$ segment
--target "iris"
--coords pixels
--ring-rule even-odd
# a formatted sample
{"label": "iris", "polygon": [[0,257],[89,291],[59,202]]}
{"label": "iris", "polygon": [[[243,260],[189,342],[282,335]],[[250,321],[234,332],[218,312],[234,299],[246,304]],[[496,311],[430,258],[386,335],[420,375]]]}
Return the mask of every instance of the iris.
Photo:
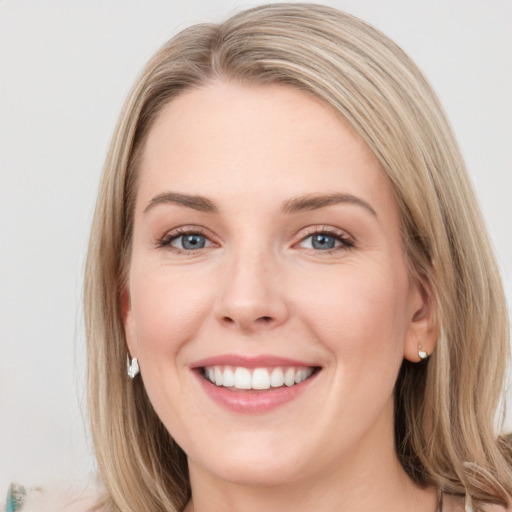
{"label": "iris", "polygon": [[336,241],[334,237],[324,234],[319,234],[313,235],[312,240],[312,248],[322,250],[327,250],[335,248]]}
{"label": "iris", "polygon": [[206,244],[206,240],[205,236],[198,234],[190,234],[186,235],[182,235],[181,240],[183,249],[188,250],[192,250],[204,248],[205,244]]}

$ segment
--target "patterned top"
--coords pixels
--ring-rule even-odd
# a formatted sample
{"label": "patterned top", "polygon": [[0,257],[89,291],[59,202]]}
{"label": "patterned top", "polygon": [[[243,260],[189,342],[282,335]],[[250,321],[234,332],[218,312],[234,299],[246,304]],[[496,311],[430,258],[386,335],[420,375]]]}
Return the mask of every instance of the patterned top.
{"label": "patterned top", "polygon": [[0,512],[54,512],[57,510],[60,512],[73,512],[100,511],[99,505],[103,491],[95,484],[89,481],[89,483],[76,486],[63,485],[59,486],[53,486],[49,489],[43,489],[39,487],[27,489],[23,486],[16,484],[11,484],[8,490],[6,502],[4,508],[0,508]]}
{"label": "patterned top", "polygon": [[15,512],[21,510],[23,503],[24,496],[26,495],[26,491],[24,487],[16,484],[11,484],[8,490],[7,498],[5,508],[5,512]]}

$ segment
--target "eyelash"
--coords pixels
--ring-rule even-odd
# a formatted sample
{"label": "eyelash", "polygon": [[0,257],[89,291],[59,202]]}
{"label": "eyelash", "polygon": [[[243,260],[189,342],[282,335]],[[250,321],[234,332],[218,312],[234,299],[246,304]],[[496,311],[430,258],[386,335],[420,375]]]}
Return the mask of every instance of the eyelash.
{"label": "eyelash", "polygon": [[[333,238],[341,244],[335,248],[325,249],[303,248],[316,254],[331,254],[338,251],[350,250],[355,247],[354,241],[350,238],[344,232],[327,227],[310,227],[296,245],[303,243],[308,239],[316,235],[324,235]],[[199,252],[200,250],[208,247],[192,250],[176,248],[171,245],[172,242],[184,236],[197,235],[205,237],[209,241],[211,245],[216,245],[205,232],[202,228],[196,227],[182,227],[167,233],[157,241],[157,247],[169,249],[174,252],[186,255]]]}
{"label": "eyelash", "polygon": [[355,244],[353,240],[347,236],[345,232],[328,227],[310,227],[306,232],[305,236],[303,236],[299,242],[299,244],[316,235],[323,235],[334,238],[336,241],[341,242],[339,246],[329,249],[323,249],[305,248],[306,250],[314,252],[316,254],[323,254],[327,255],[339,251],[346,251],[354,248]]}
{"label": "eyelash", "polygon": [[199,252],[199,249],[193,250],[182,249],[174,247],[171,244],[173,241],[185,236],[196,235],[202,236],[206,238],[213,246],[215,243],[211,241],[210,237],[206,234],[202,228],[196,227],[182,227],[167,233],[164,236],[157,240],[157,248],[165,248],[177,253],[184,254],[191,254]]}

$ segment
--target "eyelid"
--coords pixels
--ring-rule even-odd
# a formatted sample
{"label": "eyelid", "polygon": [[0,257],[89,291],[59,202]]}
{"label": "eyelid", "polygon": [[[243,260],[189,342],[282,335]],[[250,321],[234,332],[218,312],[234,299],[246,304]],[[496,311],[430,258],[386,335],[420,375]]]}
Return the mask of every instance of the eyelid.
{"label": "eyelid", "polygon": [[316,253],[328,253],[340,250],[347,250],[353,248],[355,245],[355,240],[351,235],[344,230],[330,226],[324,225],[319,225],[317,226],[310,226],[300,231],[298,235],[301,238],[293,245],[298,245],[314,235],[323,234],[336,238],[341,244],[340,246],[330,249],[320,250],[316,249],[304,248],[304,249],[313,251]]}
{"label": "eyelid", "polygon": [[[215,240],[215,236],[208,230],[201,226],[195,225],[185,225],[177,227],[165,232],[165,234],[156,240],[156,244],[157,248],[165,248],[177,253],[195,253],[202,250],[221,245]],[[298,239],[292,246],[297,246],[313,235],[322,234],[333,237],[341,243],[336,248],[322,250],[309,248],[303,248],[318,253],[322,252],[326,254],[340,250],[347,250],[355,247],[355,241],[353,237],[344,230],[326,225],[315,225],[304,228],[298,232],[296,236]],[[210,244],[206,247],[193,250],[182,249],[171,246],[171,242],[181,236],[191,235],[196,234],[206,237]]]}
{"label": "eyelid", "polygon": [[[213,238],[214,238],[210,232],[201,226],[193,225],[185,225],[169,230],[162,236],[157,239],[156,244],[157,248],[166,248],[173,252],[185,254],[200,252],[201,249],[208,249],[219,245]],[[204,236],[210,243],[210,245],[200,249],[192,250],[182,249],[172,246],[171,242],[179,237],[194,234]]]}

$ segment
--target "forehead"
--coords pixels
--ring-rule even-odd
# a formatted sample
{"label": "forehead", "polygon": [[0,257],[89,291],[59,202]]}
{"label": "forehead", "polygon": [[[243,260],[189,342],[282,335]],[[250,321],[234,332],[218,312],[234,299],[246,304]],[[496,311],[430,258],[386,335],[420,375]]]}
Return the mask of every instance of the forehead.
{"label": "forehead", "polygon": [[393,192],[376,159],[368,147],[334,111],[312,96],[287,85],[246,85],[219,81],[183,93],[163,108],[150,130],[141,161],[138,198],[147,201],[151,195],[165,190],[209,196],[213,195],[219,199],[261,195],[267,199],[283,200],[287,196],[313,193],[344,192],[361,196],[368,201],[390,200]]}

